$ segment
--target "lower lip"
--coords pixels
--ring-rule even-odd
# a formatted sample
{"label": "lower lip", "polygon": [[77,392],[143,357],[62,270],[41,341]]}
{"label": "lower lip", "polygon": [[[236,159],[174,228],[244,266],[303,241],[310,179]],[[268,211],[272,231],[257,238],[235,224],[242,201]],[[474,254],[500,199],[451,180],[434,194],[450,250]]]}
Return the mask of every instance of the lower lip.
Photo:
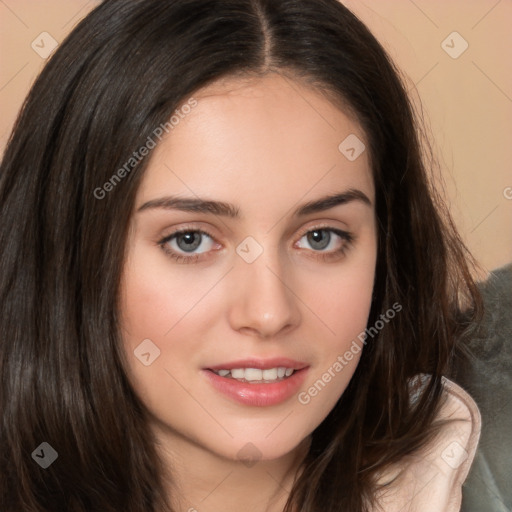
{"label": "lower lip", "polygon": [[213,387],[225,395],[244,405],[264,407],[278,404],[287,400],[297,393],[306,378],[308,367],[296,371],[289,377],[278,382],[272,383],[253,384],[241,382],[235,379],[222,377],[210,370],[202,370],[209,380]]}

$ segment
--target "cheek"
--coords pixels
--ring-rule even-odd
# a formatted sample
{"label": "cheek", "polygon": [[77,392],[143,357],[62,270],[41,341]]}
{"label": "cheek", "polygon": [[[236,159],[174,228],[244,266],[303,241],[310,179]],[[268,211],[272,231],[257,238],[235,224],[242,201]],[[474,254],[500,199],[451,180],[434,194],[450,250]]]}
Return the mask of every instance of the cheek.
{"label": "cheek", "polygon": [[185,381],[181,374],[183,364],[176,364],[176,361],[192,361],[196,349],[193,343],[185,343],[173,342],[187,319],[187,313],[193,306],[192,301],[197,302],[197,291],[186,286],[174,279],[164,278],[165,273],[161,263],[153,258],[148,258],[143,250],[135,250],[130,263],[126,266],[122,279],[120,308],[121,312],[121,330],[127,361],[126,372],[135,392],[153,417],[157,411],[165,410],[171,396],[184,407],[188,402],[180,395],[184,392],[177,382]]}
{"label": "cheek", "polygon": [[332,285],[326,295],[328,298],[325,303],[325,310],[329,316],[330,323],[338,341],[339,348],[342,348],[348,339],[352,339],[365,329],[368,319],[371,303],[373,288],[373,275],[358,275],[355,271],[349,275],[340,276],[338,280],[339,284],[338,290],[333,290]]}
{"label": "cheek", "polygon": [[125,291],[121,307],[123,331],[132,344],[140,341],[145,338],[160,338],[171,326],[173,301],[168,300],[169,292],[159,283],[159,287],[155,288],[150,279],[144,279],[143,276],[135,276],[128,279],[125,285]]}
{"label": "cheek", "polygon": [[[162,381],[167,379],[162,372],[166,366],[166,340],[171,339],[173,332],[173,327],[186,312],[185,301],[176,299],[177,294],[175,284],[163,278],[164,274],[159,261],[146,251],[135,247],[132,252],[129,261],[126,265],[122,276],[120,297],[121,331],[128,364],[128,372],[135,383],[135,387],[141,394],[146,395],[148,390],[157,390],[162,388]],[[149,361],[145,361],[141,354],[150,353]],[[140,351],[142,346],[146,347],[144,351]],[[150,364],[145,366],[145,362]]]}
{"label": "cheek", "polygon": [[[128,371],[136,388],[148,404],[164,391],[168,395],[171,389],[180,390],[168,372],[180,381],[185,381],[187,366],[184,362],[193,367],[197,366],[197,359],[200,352],[202,335],[211,324],[212,301],[207,293],[219,279],[218,272],[212,271],[199,279],[193,269],[183,266],[173,269],[173,265],[153,247],[137,246],[133,249],[122,276],[120,309],[121,313],[121,332],[128,363]],[[142,343],[159,356],[149,366],[145,366],[137,356]]]}
{"label": "cheek", "polygon": [[146,338],[169,340],[175,327],[194,309],[209,286],[208,278],[202,279],[197,279],[193,272],[186,272],[179,268],[174,273],[172,264],[153,247],[137,247],[133,250],[133,254],[123,273],[121,298],[122,324],[125,332],[133,342]]}
{"label": "cheek", "polygon": [[376,258],[376,245],[368,243],[364,250],[357,253],[357,258],[348,259],[334,272],[330,271],[329,276],[317,276],[315,287],[308,286],[311,291],[307,302],[314,305],[314,311],[320,321],[315,323],[318,328],[309,335],[314,338],[317,348],[317,362],[303,391],[298,397],[299,403],[306,407],[305,411],[315,407],[320,418],[327,415],[347,387],[358,365],[364,346],[364,333],[366,329],[372,300]]}
{"label": "cheek", "polygon": [[310,283],[310,303],[314,305],[314,311],[327,329],[327,334],[326,340],[330,340],[328,345],[337,349],[341,350],[362,332],[366,329],[372,298],[375,273],[376,253],[374,244],[369,245],[367,250],[359,252],[358,257],[339,266],[336,272],[330,271],[328,275],[318,277],[313,287]]}

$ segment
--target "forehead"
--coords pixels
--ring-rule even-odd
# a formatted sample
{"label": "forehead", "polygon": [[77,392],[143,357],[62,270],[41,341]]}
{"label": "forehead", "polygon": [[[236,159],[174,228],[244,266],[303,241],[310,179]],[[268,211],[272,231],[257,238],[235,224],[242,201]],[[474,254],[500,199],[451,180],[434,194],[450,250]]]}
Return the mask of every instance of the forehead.
{"label": "forehead", "polygon": [[344,188],[360,188],[373,200],[374,194],[368,152],[364,151],[354,160],[347,159],[339,145],[349,137],[354,137],[367,147],[366,137],[355,117],[336,106],[324,95],[298,81],[276,74],[270,74],[260,78],[228,78],[214,83],[194,93],[192,97],[198,103],[185,115],[179,116],[179,121],[154,150],[140,190],[140,202],[151,199],[156,192],[183,192],[214,196],[218,199],[232,200],[234,195],[246,198],[256,195],[278,199],[279,192],[299,199],[314,190],[323,193]]}

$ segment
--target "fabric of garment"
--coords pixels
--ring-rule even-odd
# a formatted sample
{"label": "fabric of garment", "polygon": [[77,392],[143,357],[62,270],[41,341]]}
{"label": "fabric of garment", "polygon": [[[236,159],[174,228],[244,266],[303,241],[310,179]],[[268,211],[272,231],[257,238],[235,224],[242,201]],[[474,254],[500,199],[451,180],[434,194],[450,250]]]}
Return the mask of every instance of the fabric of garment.
{"label": "fabric of garment", "polygon": [[[445,400],[438,417],[443,419],[447,418],[457,420],[444,426],[441,432],[431,443],[415,454],[403,458],[399,463],[385,471],[379,478],[379,483],[389,482],[402,471],[401,476],[378,494],[377,512],[459,512],[461,508],[463,484],[467,477],[477,450],[481,429],[481,416],[477,404],[465,390],[453,381],[442,377]],[[420,378],[424,381],[429,376],[422,374]]]}

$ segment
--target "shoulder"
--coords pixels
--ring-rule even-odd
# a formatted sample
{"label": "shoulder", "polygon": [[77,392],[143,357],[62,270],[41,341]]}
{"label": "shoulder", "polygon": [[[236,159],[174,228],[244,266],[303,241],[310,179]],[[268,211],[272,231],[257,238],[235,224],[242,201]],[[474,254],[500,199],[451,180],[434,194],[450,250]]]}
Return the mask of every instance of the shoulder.
{"label": "shoulder", "polygon": [[401,472],[402,476],[385,489],[378,497],[379,507],[376,511],[396,512],[406,510],[417,512],[460,512],[462,497],[462,485],[467,477],[475,456],[481,432],[481,418],[479,410],[474,400],[463,388],[447,378],[443,378],[444,399],[438,418],[454,420],[444,426],[441,432],[432,443],[419,452],[405,458],[400,465],[382,475],[378,482],[389,480]]}

